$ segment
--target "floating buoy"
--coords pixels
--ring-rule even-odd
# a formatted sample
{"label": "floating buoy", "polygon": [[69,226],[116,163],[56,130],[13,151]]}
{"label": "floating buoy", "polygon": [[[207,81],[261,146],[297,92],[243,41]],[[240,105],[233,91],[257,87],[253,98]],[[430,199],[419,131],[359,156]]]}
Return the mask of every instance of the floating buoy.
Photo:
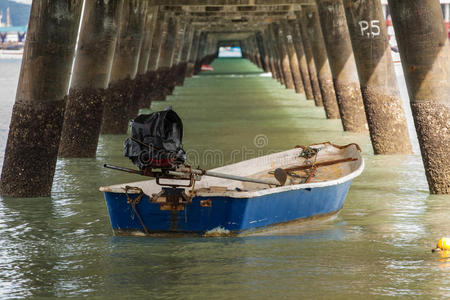
{"label": "floating buoy", "polygon": [[437,245],[435,249],[433,249],[433,251],[450,250],[450,238],[446,237],[442,237],[437,243]]}
{"label": "floating buoy", "polygon": [[450,238],[448,238],[444,237],[440,239],[437,244],[437,248],[440,248],[442,250],[450,250]]}

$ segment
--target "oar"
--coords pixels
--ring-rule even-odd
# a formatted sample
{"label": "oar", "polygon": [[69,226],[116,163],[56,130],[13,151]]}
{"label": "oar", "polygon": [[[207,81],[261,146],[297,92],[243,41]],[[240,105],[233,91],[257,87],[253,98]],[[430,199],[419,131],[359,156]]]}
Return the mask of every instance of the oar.
{"label": "oar", "polygon": [[[175,176],[179,176],[181,177],[186,176],[190,174],[200,175],[200,176],[204,175],[214,177],[227,179],[246,182],[250,182],[264,184],[279,186],[283,186],[286,180],[282,181],[279,180],[275,174],[275,178],[278,180],[268,179],[258,179],[252,178],[233,175],[219,173],[205,170],[198,169],[184,168],[180,168],[175,171],[168,171],[167,174]],[[125,172],[135,174],[146,176],[145,172],[132,169],[114,166],[108,164],[104,164],[104,167],[111,169]]]}
{"label": "oar", "polygon": [[185,175],[191,173],[197,175],[203,175],[207,176],[220,178],[233,180],[246,182],[250,182],[264,184],[280,186],[284,185],[286,180],[282,181],[279,180],[275,174],[276,180],[270,179],[258,179],[247,177],[232,175],[215,172],[205,170],[197,169],[184,168],[180,168],[178,172],[176,171],[169,171],[169,174],[178,176],[182,174]]}
{"label": "oar", "polygon": [[347,158],[343,159],[328,161],[319,162],[314,164],[308,165],[297,166],[289,168],[284,169],[280,168],[277,168],[274,173],[275,178],[279,181],[280,185],[284,185],[287,179],[288,174],[287,172],[293,171],[306,170],[311,168],[312,169],[310,173],[305,181],[305,183],[309,183],[310,182],[318,167],[328,166],[340,163],[354,161],[359,160],[356,158]]}

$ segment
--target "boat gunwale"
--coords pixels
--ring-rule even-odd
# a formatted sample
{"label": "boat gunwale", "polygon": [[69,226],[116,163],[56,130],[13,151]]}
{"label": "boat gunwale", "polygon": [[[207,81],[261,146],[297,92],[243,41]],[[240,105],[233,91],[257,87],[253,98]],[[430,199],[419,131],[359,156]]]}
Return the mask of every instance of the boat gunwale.
{"label": "boat gunwale", "polygon": [[[339,185],[355,178],[363,172],[365,164],[364,159],[360,154],[361,152],[359,145],[353,143],[343,146],[336,145],[328,142],[314,144],[308,146],[313,146],[329,144],[329,145],[339,149],[344,149],[353,145],[359,153],[358,161],[360,164],[357,169],[344,176],[337,179],[310,183],[304,183],[270,188],[253,191],[237,191],[233,190],[213,192],[209,191],[201,192],[195,192],[194,197],[224,197],[240,199],[251,198],[273,194],[306,189],[320,188]],[[122,194],[126,192],[121,188],[107,186],[105,187],[100,187],[99,191],[105,192]],[[276,153],[279,154],[294,150],[297,148],[305,148],[302,146],[297,146],[296,148]],[[137,191],[130,191],[129,194],[138,193]],[[222,167],[212,169],[212,171],[220,169]],[[266,157],[270,155],[266,155],[258,158]],[[232,166],[232,165],[223,166],[223,167]],[[114,186],[123,185],[123,184],[114,185]],[[238,162],[237,164],[242,162]]]}

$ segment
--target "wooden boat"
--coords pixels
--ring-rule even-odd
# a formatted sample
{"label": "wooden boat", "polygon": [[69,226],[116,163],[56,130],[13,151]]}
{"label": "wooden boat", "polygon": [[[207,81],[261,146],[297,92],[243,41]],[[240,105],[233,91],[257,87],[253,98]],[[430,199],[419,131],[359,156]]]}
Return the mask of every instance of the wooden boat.
{"label": "wooden boat", "polygon": [[[155,180],[151,180],[101,187],[100,191],[104,193],[112,227],[116,235],[147,235],[165,233],[191,233],[206,234],[212,232],[220,232],[235,234],[260,230],[271,226],[301,220],[310,220],[335,214],[341,209],[353,179],[363,172],[364,163],[359,146],[355,144],[340,147],[327,142],[294,149],[248,160],[218,168],[211,171],[260,179],[274,178],[273,171],[278,168],[284,169],[288,175],[286,185],[277,187],[265,184],[253,183],[204,176],[195,183],[195,187],[181,189],[186,200],[175,203],[171,200],[170,191],[175,189],[161,187]],[[162,188],[170,194],[161,198]]]}

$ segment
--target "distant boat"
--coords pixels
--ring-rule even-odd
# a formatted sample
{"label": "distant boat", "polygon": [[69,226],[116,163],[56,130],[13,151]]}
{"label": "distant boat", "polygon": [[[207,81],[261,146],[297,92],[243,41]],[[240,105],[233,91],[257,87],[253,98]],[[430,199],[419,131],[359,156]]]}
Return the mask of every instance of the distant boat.
{"label": "distant boat", "polygon": [[322,143],[290,150],[256,158],[218,168],[210,171],[265,180],[273,178],[274,169],[282,168],[287,176],[285,185],[276,187],[267,184],[243,182],[205,176],[195,183],[195,188],[177,188],[178,192],[184,196],[177,200],[173,196],[177,191],[172,188],[159,186],[155,180],[151,180],[101,187],[100,191],[104,192],[110,220],[114,233],[118,235],[143,235],[185,233],[207,234],[218,232],[232,235],[262,230],[271,226],[300,221],[306,221],[335,214],[341,209],[353,179],[363,172],[364,162],[358,145],[337,146],[330,143]]}
{"label": "distant boat", "polygon": [[12,50],[10,49],[0,49],[0,59],[21,59],[23,55],[23,49]]}
{"label": "distant boat", "polygon": [[214,68],[213,67],[209,65],[203,64],[201,67],[201,71],[214,71]]}

